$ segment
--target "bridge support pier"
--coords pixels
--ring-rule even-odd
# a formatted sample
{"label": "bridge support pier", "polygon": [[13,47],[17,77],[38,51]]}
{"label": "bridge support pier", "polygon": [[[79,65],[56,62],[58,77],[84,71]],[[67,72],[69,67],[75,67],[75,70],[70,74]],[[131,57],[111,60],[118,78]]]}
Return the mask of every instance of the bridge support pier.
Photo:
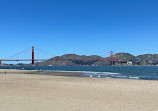
{"label": "bridge support pier", "polygon": [[0,66],[3,66],[3,60],[0,60]]}

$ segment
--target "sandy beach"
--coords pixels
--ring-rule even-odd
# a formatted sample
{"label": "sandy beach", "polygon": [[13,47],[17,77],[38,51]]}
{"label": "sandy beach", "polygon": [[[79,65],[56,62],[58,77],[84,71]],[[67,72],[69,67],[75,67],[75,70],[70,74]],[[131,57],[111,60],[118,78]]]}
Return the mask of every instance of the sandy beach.
{"label": "sandy beach", "polygon": [[[36,72],[34,71],[10,70],[0,69],[0,111],[158,111],[158,81],[135,80],[117,79],[93,78],[68,77],[60,76],[56,76],[40,74],[33,74]],[[7,70],[7,74],[3,73]],[[59,73],[62,75],[64,73]],[[53,73],[56,75],[58,74]]]}

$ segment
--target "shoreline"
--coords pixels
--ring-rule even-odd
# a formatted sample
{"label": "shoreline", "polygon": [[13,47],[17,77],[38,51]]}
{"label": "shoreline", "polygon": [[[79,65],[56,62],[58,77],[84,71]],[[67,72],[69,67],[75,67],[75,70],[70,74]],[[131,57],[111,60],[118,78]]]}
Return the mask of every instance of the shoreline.
{"label": "shoreline", "polygon": [[157,79],[141,79],[144,77],[133,75],[134,76],[130,75],[119,75],[119,73],[105,72],[101,72],[85,71],[70,71],[54,70],[32,70],[16,69],[0,69],[0,74],[5,74],[5,72],[8,74],[14,74],[16,72],[18,74],[22,73],[25,74],[29,74],[44,75],[58,76],[73,77],[91,78],[101,78],[105,79],[109,78],[114,79],[120,79],[135,80],[143,80],[154,81],[158,81]]}
{"label": "shoreline", "polygon": [[66,77],[73,76],[81,76],[84,74],[80,72],[71,72],[63,71],[59,72],[61,71],[53,72],[45,72],[41,70],[27,70],[13,69],[0,69],[0,74],[5,74],[6,71],[6,74],[16,74],[14,73],[19,74],[29,74],[44,75],[59,76],[68,76]]}
{"label": "shoreline", "polygon": [[[100,67],[94,66],[94,68],[92,67],[81,67],[75,66],[69,67],[65,66],[49,67],[21,67],[17,66],[19,67],[12,67],[13,69],[15,68],[24,70],[39,70],[40,72],[41,68],[43,72],[48,72],[48,74],[52,74],[49,72],[69,72],[74,73],[78,72],[83,74],[84,75],[77,74],[77,76],[87,77],[91,77],[92,76],[96,78],[109,78],[124,79],[128,79],[145,80],[158,80],[157,72],[157,68],[155,67],[146,67],[148,68],[142,67],[121,67],[123,68],[115,67],[105,67],[107,66]],[[76,74],[73,76],[76,77]],[[0,68],[4,68],[2,67],[0,67]],[[74,75],[69,75],[72,76]]]}

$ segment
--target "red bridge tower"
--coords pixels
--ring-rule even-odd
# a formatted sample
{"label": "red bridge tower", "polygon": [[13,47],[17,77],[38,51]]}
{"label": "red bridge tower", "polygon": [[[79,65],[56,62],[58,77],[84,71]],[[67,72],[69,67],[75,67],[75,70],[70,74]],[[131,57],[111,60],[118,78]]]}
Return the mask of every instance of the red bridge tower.
{"label": "red bridge tower", "polygon": [[114,62],[113,55],[113,51],[110,51],[110,56],[111,66],[114,66]]}
{"label": "red bridge tower", "polygon": [[32,48],[32,67],[34,64],[34,60],[35,62],[34,57],[34,45]]}

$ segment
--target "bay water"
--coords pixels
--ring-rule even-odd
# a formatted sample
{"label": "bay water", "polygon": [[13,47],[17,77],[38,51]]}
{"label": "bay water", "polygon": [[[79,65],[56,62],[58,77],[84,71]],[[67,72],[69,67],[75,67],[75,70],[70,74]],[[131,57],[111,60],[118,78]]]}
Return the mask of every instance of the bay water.
{"label": "bay water", "polygon": [[158,66],[1,66],[0,69],[14,69],[31,70],[42,70],[44,72],[53,72],[58,71],[58,72],[62,71],[71,72],[79,72],[83,73],[83,76],[81,77],[85,77],[108,78],[113,78],[128,79],[132,79],[149,80],[158,80]]}

